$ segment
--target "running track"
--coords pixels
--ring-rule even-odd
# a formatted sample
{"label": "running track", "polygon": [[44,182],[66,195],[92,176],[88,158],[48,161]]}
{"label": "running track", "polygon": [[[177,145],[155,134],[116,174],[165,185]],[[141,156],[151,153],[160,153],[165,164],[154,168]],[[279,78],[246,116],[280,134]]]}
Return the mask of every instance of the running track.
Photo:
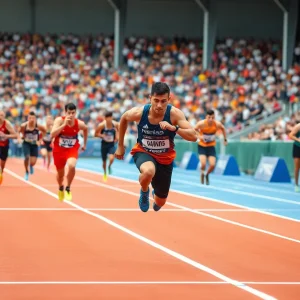
{"label": "running track", "polygon": [[[100,160],[81,160],[73,188],[73,202],[61,203],[56,198],[57,187],[54,173],[49,173],[40,167],[40,162],[29,182],[24,182],[22,161],[10,158],[0,193],[0,232],[1,236],[0,259],[0,298],[7,300],[30,299],[60,299],[106,299],[192,299],[297,299],[300,294],[300,247],[299,194],[295,194],[284,185],[275,197],[266,191],[273,186],[259,185],[261,198],[249,194],[245,187],[236,194],[234,187],[231,191],[217,190],[225,196],[232,195],[233,202],[238,198],[249,203],[231,203],[217,196],[214,187],[230,190],[229,185],[212,183],[212,187],[200,187],[192,175],[178,169],[174,171],[182,182],[172,182],[179,189],[187,188],[184,182],[188,182],[191,193],[171,191],[168,204],[158,213],[151,210],[145,214],[139,211],[137,204],[139,188],[136,182],[130,179],[138,176],[133,166],[117,161],[115,165],[114,174],[120,171],[126,179],[111,177],[107,183],[103,183],[101,175],[92,169],[101,170]],[[259,203],[263,205],[265,211],[259,211]],[[247,185],[241,177],[239,184]],[[200,197],[202,190],[205,198]]]}

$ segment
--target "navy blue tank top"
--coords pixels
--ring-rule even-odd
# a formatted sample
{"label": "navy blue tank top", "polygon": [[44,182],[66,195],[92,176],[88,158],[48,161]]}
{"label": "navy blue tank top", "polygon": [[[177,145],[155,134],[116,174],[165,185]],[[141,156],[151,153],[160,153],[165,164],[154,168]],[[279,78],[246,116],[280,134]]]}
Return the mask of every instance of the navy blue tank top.
{"label": "navy blue tank top", "polygon": [[25,129],[24,136],[23,138],[26,143],[35,144],[36,144],[39,139],[39,130],[37,126],[36,124],[36,126],[33,130],[29,130],[26,125]]}
{"label": "navy blue tank top", "polygon": [[47,131],[43,138],[43,141],[47,144],[51,144],[52,139],[51,136],[51,131]]}
{"label": "navy blue tank top", "polygon": [[112,125],[113,127],[110,129],[106,128],[106,123],[104,129],[102,129],[101,134],[105,135],[104,136],[103,140],[102,138],[102,143],[105,145],[110,145],[114,144],[115,136],[116,136],[116,132],[113,122]]}
{"label": "navy blue tank top", "polygon": [[[144,106],[142,117],[138,125],[138,137],[137,142],[142,146],[145,151],[150,152],[154,154],[159,154],[166,153],[174,149],[174,138],[177,133],[167,130],[162,130],[159,124],[155,125],[150,123],[148,119],[148,116],[151,105],[148,104]],[[169,104],[165,113],[163,120],[171,124],[172,125],[170,116],[170,112],[172,107],[173,106]]]}

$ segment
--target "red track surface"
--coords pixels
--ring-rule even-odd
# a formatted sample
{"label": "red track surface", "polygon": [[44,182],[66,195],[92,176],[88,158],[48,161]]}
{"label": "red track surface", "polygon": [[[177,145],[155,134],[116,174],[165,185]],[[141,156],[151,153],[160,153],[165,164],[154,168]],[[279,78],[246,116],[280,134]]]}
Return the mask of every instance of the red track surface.
{"label": "red track surface", "polygon": [[[14,177],[7,172],[0,190],[0,232],[1,236],[0,259],[0,282],[4,282],[113,281],[131,282],[140,281],[181,281],[222,282],[219,278],[196,268],[112,226],[65,203],[61,203],[52,196]],[[99,176],[78,170],[73,188],[73,202],[98,214],[140,235],[181,254],[230,278],[242,282],[300,282],[300,243],[269,235],[188,211],[161,211],[157,213],[152,210],[145,214],[139,211],[125,211],[120,209],[138,209],[137,196],[107,187],[114,187],[134,193],[140,192],[137,184],[111,178],[104,184]],[[72,284],[15,285],[0,284],[0,298],[5,300],[34,299],[57,299],[61,300],[72,299],[175,299],[260,299],[256,296],[231,284],[156,284],[115,284]],[[252,212],[209,212],[209,215],[217,216],[292,238],[300,240],[300,223]],[[246,283],[246,285],[252,287],[277,299],[297,299],[300,294],[300,285],[278,285]],[[193,209],[224,209],[234,207],[171,192],[169,202]],[[36,168],[34,174],[29,181],[56,194],[57,190],[54,174]],[[20,161],[10,159],[7,165],[8,170],[23,177],[23,167]],[[3,210],[3,208],[36,208],[36,210]],[[118,211],[99,211],[92,208],[114,208]],[[47,209],[64,208],[69,210],[40,210]],[[171,210],[174,206],[166,205]]]}

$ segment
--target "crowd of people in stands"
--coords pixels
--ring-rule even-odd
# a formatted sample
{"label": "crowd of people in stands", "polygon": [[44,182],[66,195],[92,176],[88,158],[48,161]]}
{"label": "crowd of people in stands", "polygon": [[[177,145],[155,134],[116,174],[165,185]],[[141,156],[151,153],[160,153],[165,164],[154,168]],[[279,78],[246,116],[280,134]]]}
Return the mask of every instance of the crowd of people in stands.
{"label": "crowd of people in stands", "polygon": [[262,125],[257,132],[250,133],[247,137],[243,138],[245,140],[267,140],[274,141],[278,140],[283,141],[289,141],[290,139],[288,135],[296,124],[300,123],[300,112],[298,112],[293,114],[292,113],[291,117],[280,117],[277,119],[275,123],[271,124]]}
{"label": "crowd of people in stands", "polygon": [[[229,38],[217,41],[212,59],[212,67],[208,70],[202,70],[202,46],[200,41],[175,38],[171,40],[131,37],[126,40],[123,51],[124,66],[116,71],[113,66],[113,56],[114,42],[112,38],[107,36],[89,37],[91,36],[80,37],[73,35],[42,36],[37,34],[0,34],[0,109],[4,109],[8,118],[17,126],[25,120],[30,110],[34,110],[38,116],[38,122],[44,123],[46,114],[57,116],[62,113],[65,103],[71,101],[77,104],[80,112],[78,116],[88,124],[90,136],[93,136],[96,125],[103,120],[104,111],[110,108],[114,113],[114,118],[118,120],[124,112],[134,106],[145,104],[148,100],[149,88],[154,81],[164,81],[170,85],[172,92],[171,100],[173,105],[182,109],[189,121],[194,125],[199,120],[204,118],[206,110],[213,108],[216,113],[216,119],[223,122],[229,133],[239,130],[248,124],[256,121],[283,109],[283,103],[295,102],[299,100],[300,72],[299,64],[295,64],[287,73],[282,71],[280,42],[259,42],[251,40],[234,40]],[[274,130],[267,128],[261,130],[268,133],[259,134],[248,138],[264,138],[266,134],[273,137],[280,131],[276,125]],[[295,48],[295,61],[300,61],[300,47]],[[290,123],[280,119],[277,123],[287,128]],[[133,124],[128,131],[134,134],[136,130]],[[284,138],[284,134],[280,132],[280,137]]]}

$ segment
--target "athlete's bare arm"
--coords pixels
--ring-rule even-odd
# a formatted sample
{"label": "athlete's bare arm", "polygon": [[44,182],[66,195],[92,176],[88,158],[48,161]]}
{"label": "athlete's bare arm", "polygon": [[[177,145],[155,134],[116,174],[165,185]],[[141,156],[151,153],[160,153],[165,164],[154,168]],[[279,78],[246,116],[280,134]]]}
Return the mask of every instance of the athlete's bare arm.
{"label": "athlete's bare arm", "polygon": [[39,130],[39,132],[40,130],[42,134],[41,134],[40,138],[40,142],[42,142],[43,137],[46,135],[47,131],[45,126],[41,125],[37,125],[37,126]]}
{"label": "athlete's bare arm", "polygon": [[292,128],[292,129],[289,135],[290,138],[295,141],[300,142],[300,138],[297,138],[296,135],[300,130],[300,123],[296,125]]}
{"label": "athlete's bare arm", "polygon": [[[179,126],[177,133],[179,135],[184,139],[188,141],[196,142],[197,140],[197,135],[196,131],[192,126],[186,119],[184,113],[180,110],[176,108],[172,108],[171,113],[171,119],[172,123]],[[171,126],[167,129],[171,131],[175,131],[176,127],[169,124]]]}
{"label": "athlete's bare arm", "polygon": [[83,131],[84,146],[83,144],[82,149],[82,150],[86,150],[87,141],[88,137],[88,127],[83,121],[79,120],[78,119],[78,123],[79,129]]}
{"label": "athlete's bare arm", "polygon": [[19,131],[19,133],[21,133],[24,138],[25,133],[25,129],[27,124],[27,122],[25,122],[21,124]]}
{"label": "athlete's bare arm", "polygon": [[18,138],[18,134],[17,133],[14,129],[11,123],[9,122],[11,121],[6,120],[6,128],[9,133],[10,134],[6,134],[5,137],[8,139],[16,139]]}
{"label": "athlete's bare arm", "polygon": [[202,127],[204,123],[204,120],[199,121],[197,124],[196,124],[194,128],[196,132],[198,140],[199,138],[200,140],[200,136],[199,132],[200,132]]}
{"label": "athlete's bare arm", "polygon": [[197,124],[196,124],[194,128],[196,131],[200,131],[202,127],[203,123],[204,125],[204,120],[199,121]]}
{"label": "athlete's bare arm", "polygon": [[116,131],[115,140],[114,142],[118,142],[119,138],[119,123],[115,121],[113,121]]}
{"label": "athlete's bare arm", "polygon": [[129,121],[130,122],[139,122],[142,116],[143,108],[144,107],[135,107],[127,111],[122,115],[119,125],[119,140],[118,147],[115,153],[115,157],[122,160],[124,157],[125,152],[124,141],[125,134],[128,126]]}
{"label": "athlete's bare arm", "polygon": [[94,136],[96,137],[103,138],[104,136],[105,135],[101,134],[101,132],[104,128],[105,127],[105,123],[103,122],[101,122],[97,127],[95,131],[95,132]]}
{"label": "athlete's bare arm", "polygon": [[226,130],[224,126],[221,122],[217,121],[216,121],[218,129],[220,129],[222,132],[224,139],[224,144],[227,145],[227,137]]}
{"label": "athlete's bare arm", "polygon": [[56,137],[65,127],[70,119],[71,118],[67,116],[64,121],[61,116],[55,119],[51,132],[51,134],[50,134],[52,139]]}

